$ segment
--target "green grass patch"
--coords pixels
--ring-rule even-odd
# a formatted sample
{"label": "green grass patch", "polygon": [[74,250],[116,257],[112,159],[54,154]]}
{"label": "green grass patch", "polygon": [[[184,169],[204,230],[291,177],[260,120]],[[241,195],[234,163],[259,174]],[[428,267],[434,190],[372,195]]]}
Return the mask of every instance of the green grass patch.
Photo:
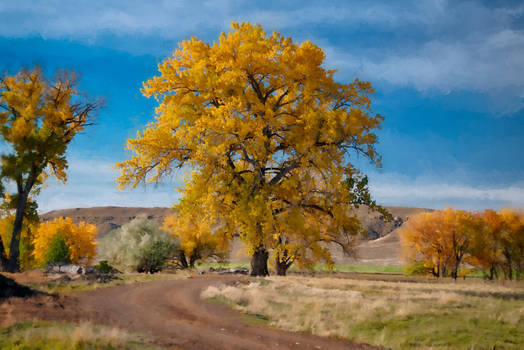
{"label": "green grass patch", "polygon": [[226,262],[224,263],[197,263],[196,266],[198,268],[207,269],[211,268],[218,269],[229,269],[246,268],[250,269],[250,264],[248,263],[234,263]]}
{"label": "green grass patch", "polygon": [[350,327],[348,333],[350,337],[356,340],[371,342],[399,349],[419,349],[423,348],[444,349],[518,349],[523,340],[522,327],[491,319],[483,315],[477,318],[459,312],[445,313],[425,313],[403,317],[394,318],[387,320],[376,319],[358,323]]}
{"label": "green grass patch", "polygon": [[6,328],[0,329],[0,349],[11,350],[24,350],[28,349],[51,350],[69,350],[71,349],[80,350],[97,349],[95,350],[124,349],[137,350],[142,349],[151,350],[160,348],[149,343],[145,336],[127,333],[120,330],[103,326],[97,326],[86,323],[78,324],[51,322],[28,322],[24,323],[19,323]]}
{"label": "green grass patch", "polygon": [[[312,270],[321,272],[325,271],[330,271],[348,273],[376,274],[403,274],[404,268],[400,266],[385,266],[367,265],[345,264],[336,264],[333,269],[334,270],[329,270],[327,266],[323,265],[316,265]],[[290,269],[295,271],[299,269],[293,266]]]}
{"label": "green grass patch", "polygon": [[254,325],[266,326],[270,324],[269,318],[267,316],[260,314],[249,314],[245,315],[242,315],[241,319],[242,321],[243,322],[247,324]]}
{"label": "green grass patch", "polygon": [[[404,269],[400,266],[384,266],[366,265],[344,264],[338,264],[334,266],[333,270],[329,270],[326,265],[316,265],[310,270],[298,268],[296,265],[292,265],[289,270],[293,272],[306,271],[326,272],[331,271],[336,272],[353,273],[376,274],[376,273],[387,274],[404,274]],[[196,265],[198,268],[207,269],[211,268],[220,269],[250,268],[250,263],[227,263],[200,263]]]}

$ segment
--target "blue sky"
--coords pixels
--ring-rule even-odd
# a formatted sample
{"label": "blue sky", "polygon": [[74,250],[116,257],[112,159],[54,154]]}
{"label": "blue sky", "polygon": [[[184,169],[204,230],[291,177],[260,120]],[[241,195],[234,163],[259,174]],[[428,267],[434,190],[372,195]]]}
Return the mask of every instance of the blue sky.
{"label": "blue sky", "polygon": [[179,41],[195,36],[209,42],[216,40],[221,32],[229,30],[231,21],[248,21],[260,23],[268,31],[278,31],[298,42],[309,40],[326,50],[326,67],[338,69],[336,79],[347,83],[356,77],[371,81],[376,89],[375,111],[386,117],[379,138],[378,148],[383,157],[383,169],[375,169],[362,160],[355,160],[370,175],[372,192],[381,204],[440,208],[445,206],[472,209],[524,206],[524,4],[514,1],[260,1],[63,1],[0,1],[0,70],[14,72],[24,65],[40,64],[49,74],[58,68],[75,69],[82,74],[81,88],[93,96],[105,96],[108,106],[98,116],[96,125],[77,137],[68,152],[70,166],[68,183],[64,185],[52,181],[39,197],[40,210],[105,205],[140,206],[170,206],[178,199],[172,185],[183,180],[184,174],[177,174],[163,184],[143,186],[134,190],[118,191],[113,183],[117,173],[112,165],[128,156],[124,150],[125,141],[152,120],[155,101],[142,97],[139,90],[143,81],[155,75],[157,63],[170,54]]}

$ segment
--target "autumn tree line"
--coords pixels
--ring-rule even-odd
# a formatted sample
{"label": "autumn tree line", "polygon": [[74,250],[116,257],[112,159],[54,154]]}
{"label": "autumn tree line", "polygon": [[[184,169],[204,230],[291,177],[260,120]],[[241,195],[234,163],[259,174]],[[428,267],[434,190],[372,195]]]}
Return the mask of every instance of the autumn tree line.
{"label": "autumn tree line", "polygon": [[436,277],[443,277],[450,276],[456,279],[459,273],[459,267],[468,265],[481,270],[486,278],[491,280],[501,278],[510,279],[519,279],[523,276],[524,260],[524,211],[515,209],[487,210],[475,212],[445,208],[447,209],[420,213],[410,218],[400,231],[404,256],[408,262],[412,264],[412,268],[421,272],[428,271]]}
{"label": "autumn tree line", "polygon": [[[173,223],[177,221],[177,216],[174,214],[165,218],[164,223],[160,225],[143,217],[139,217],[117,229],[111,231],[102,238],[100,247],[97,240],[98,230],[96,226],[82,221],[75,223],[71,217],[60,217],[40,223],[37,215],[25,223],[22,229],[19,246],[19,264],[22,271],[37,268],[45,268],[49,263],[72,264],[90,266],[95,260],[104,261],[106,266],[125,272],[134,271],[152,273],[160,271],[169,261],[179,268],[193,268],[198,260],[213,258],[224,260],[228,255],[228,245],[224,245],[214,237],[202,232],[179,230]],[[10,237],[14,221],[14,215],[4,211],[0,218],[0,239],[5,246],[10,246]],[[6,254],[9,259],[10,253],[7,249]]]}

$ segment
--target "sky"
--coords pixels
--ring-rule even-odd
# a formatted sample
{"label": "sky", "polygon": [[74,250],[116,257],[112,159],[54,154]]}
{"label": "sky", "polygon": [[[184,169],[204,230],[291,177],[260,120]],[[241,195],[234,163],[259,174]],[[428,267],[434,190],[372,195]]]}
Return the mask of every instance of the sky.
{"label": "sky", "polygon": [[55,209],[112,205],[121,206],[171,206],[177,202],[179,195],[174,186],[183,182],[185,174],[179,173],[159,184],[141,186],[133,190],[117,190],[114,180],[119,175],[113,164],[131,157],[125,150],[126,141],[153,120],[156,100],[143,97],[140,91],[143,82],[157,74],[157,64],[170,55],[180,42],[195,36],[210,43],[218,39],[221,32],[230,30],[231,21],[260,23],[267,32],[277,31],[297,42],[310,41],[324,49],[326,55],[325,68],[337,69],[336,80],[347,83],[357,78],[370,81],[375,89],[374,111],[385,117],[377,147],[383,159],[383,167],[378,169],[362,159],[353,159],[369,177],[372,194],[379,204],[433,208],[452,207],[475,210],[486,208],[524,207],[524,3],[517,1],[247,1],[228,0],[208,1],[75,1],[59,0],[37,1],[2,1],[0,5],[0,71],[15,73],[23,66],[41,65],[49,76],[58,68],[74,69],[83,75],[79,87],[91,97],[103,96],[107,106],[97,115],[96,124],[74,139],[68,150],[68,181],[65,185],[51,179],[38,198],[40,213]]}

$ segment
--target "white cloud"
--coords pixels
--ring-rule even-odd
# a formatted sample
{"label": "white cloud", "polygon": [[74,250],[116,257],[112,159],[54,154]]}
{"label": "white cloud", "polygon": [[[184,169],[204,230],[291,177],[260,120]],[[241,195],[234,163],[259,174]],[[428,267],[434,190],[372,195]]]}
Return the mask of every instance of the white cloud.
{"label": "white cloud", "polygon": [[[67,185],[61,184],[56,181],[51,180],[48,187],[43,189],[41,194],[37,199],[41,213],[56,209],[101,206],[156,207],[170,207],[178,201],[179,195],[173,186],[183,184],[183,178],[188,174],[187,170],[177,172],[170,181],[163,184],[142,186],[132,190],[119,191],[113,181],[118,175],[118,171],[113,167],[114,163],[104,159],[91,159],[75,157],[70,157]],[[467,174],[459,171],[444,179],[440,179],[433,176],[420,176],[414,179],[402,174],[394,173],[370,173],[370,185],[372,193],[377,202],[384,205],[441,208],[448,206],[467,209],[475,209],[509,207],[524,207],[524,182],[519,182],[504,186],[478,186],[467,183]],[[450,177],[458,179],[453,183],[449,182]]]}
{"label": "white cloud", "polygon": [[105,159],[93,159],[70,157],[67,184],[62,184],[52,178],[37,199],[40,213],[56,209],[83,207],[106,206],[151,207],[171,207],[178,199],[178,194],[173,187],[182,183],[185,172],[180,170],[170,179],[163,184],[142,186],[132,189],[121,191],[116,188],[115,180],[119,173],[114,167],[114,163]]}
{"label": "white cloud", "polygon": [[[135,40],[146,40],[150,37],[176,41],[195,35],[200,36],[211,31],[215,37],[219,30],[227,30],[232,20],[259,22],[267,28],[279,30],[300,39],[313,39],[328,51],[328,66],[339,69],[345,77],[357,76],[373,81],[382,80],[395,85],[411,87],[429,93],[445,94],[459,90],[478,91],[487,94],[493,101],[493,112],[497,114],[512,113],[524,107],[524,32],[513,24],[524,16],[524,5],[491,8],[483,3],[472,1],[463,2],[433,1],[379,2],[344,1],[320,3],[303,1],[276,6],[247,3],[234,0],[195,2],[162,0],[154,1],[78,1],[54,0],[45,2],[33,0],[21,2],[3,2],[0,6],[0,35],[10,37],[23,37],[37,34],[47,38],[63,38],[93,42],[107,33],[118,38],[131,37]],[[356,48],[351,44],[362,28],[370,32],[375,31],[373,40]],[[336,42],[333,37],[349,37],[349,44],[341,44],[344,40]],[[129,47],[142,47],[137,43]],[[317,23],[325,29],[318,29]]]}
{"label": "white cloud", "polygon": [[428,93],[436,92],[446,94],[452,91],[474,91],[486,93],[497,103],[492,109],[500,114],[514,113],[524,107],[524,33],[510,30],[502,30],[485,37],[475,37],[459,43],[444,42],[437,40],[428,42],[414,50],[402,53],[397,52],[377,58],[350,54],[334,47],[328,48],[328,65],[334,67],[342,67],[342,72],[347,73],[351,72],[362,78],[373,81],[382,80],[394,85],[412,87],[420,91]]}
{"label": "white cloud", "polygon": [[467,209],[475,209],[509,207],[524,207],[524,182],[519,182],[503,186],[476,186],[466,183],[447,183],[434,178],[422,177],[413,180],[401,174],[373,174],[370,183],[371,191],[375,199],[381,204],[388,205],[425,207],[438,209],[448,206]]}

